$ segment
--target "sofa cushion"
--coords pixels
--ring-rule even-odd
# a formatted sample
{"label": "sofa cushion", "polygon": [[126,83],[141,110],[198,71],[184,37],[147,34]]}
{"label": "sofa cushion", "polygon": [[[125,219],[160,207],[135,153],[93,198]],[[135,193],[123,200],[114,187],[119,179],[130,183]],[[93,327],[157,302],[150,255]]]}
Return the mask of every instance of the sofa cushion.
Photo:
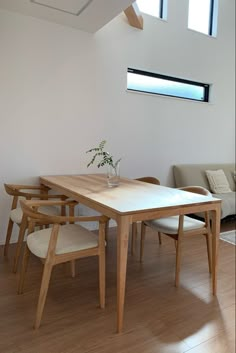
{"label": "sofa cushion", "polygon": [[233,177],[236,184],[236,171],[233,172]]}
{"label": "sofa cushion", "polygon": [[234,178],[235,167],[235,163],[222,163],[214,164],[210,163],[208,164],[183,164],[175,165],[173,169],[174,174],[175,186],[178,187],[190,186],[193,185],[205,187],[206,189],[210,190],[210,186],[206,174],[205,170],[215,170],[222,169],[224,172],[229,184],[231,191],[230,193],[221,194],[221,193],[211,195],[222,200],[221,207],[221,219],[225,218],[226,216],[230,216],[235,215],[235,190],[236,184]]}
{"label": "sofa cushion", "polygon": [[210,164],[183,164],[175,165],[173,168],[175,184],[176,187],[182,187],[187,186],[196,185],[204,187],[209,190],[210,190],[209,182],[208,182],[205,171],[208,170],[213,170],[222,169],[224,172],[229,183],[231,191],[235,191],[235,183],[233,173],[235,170],[235,163],[222,163],[214,164],[208,163]]}
{"label": "sofa cushion", "polygon": [[212,196],[218,198],[222,200],[221,213],[221,218],[225,218],[227,216],[236,214],[236,194],[235,192],[231,192],[229,193],[220,193],[212,194]]}
{"label": "sofa cushion", "polygon": [[206,170],[206,173],[207,177],[210,187],[211,192],[216,193],[228,193],[232,191],[230,188],[228,181],[223,170],[221,169],[217,170]]}

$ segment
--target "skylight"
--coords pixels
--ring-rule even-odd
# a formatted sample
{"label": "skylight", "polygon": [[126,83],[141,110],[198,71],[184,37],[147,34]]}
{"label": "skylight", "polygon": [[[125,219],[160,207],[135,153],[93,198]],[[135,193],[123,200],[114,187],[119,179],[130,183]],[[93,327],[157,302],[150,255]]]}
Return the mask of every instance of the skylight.
{"label": "skylight", "polygon": [[141,12],[142,12],[155,17],[162,18],[162,0],[136,0],[136,2]]}
{"label": "skylight", "polygon": [[217,0],[189,0],[188,26],[188,28],[192,29],[205,34],[210,35],[216,35],[217,10]]}

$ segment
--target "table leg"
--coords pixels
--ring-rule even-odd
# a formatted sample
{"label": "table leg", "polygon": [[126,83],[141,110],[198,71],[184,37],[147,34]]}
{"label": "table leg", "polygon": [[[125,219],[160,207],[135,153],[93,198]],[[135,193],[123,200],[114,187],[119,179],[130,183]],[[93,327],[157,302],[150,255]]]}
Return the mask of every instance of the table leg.
{"label": "table leg", "polygon": [[219,240],[220,228],[221,212],[221,208],[220,204],[217,204],[215,209],[212,211],[212,215],[211,220],[212,218],[212,287],[213,295],[216,295],[217,289],[217,277],[218,257],[218,252]]}
{"label": "table leg", "polygon": [[123,325],[124,306],[125,292],[126,279],[127,257],[128,249],[129,229],[130,221],[129,216],[124,216],[117,220],[117,331],[118,333],[122,331]]}

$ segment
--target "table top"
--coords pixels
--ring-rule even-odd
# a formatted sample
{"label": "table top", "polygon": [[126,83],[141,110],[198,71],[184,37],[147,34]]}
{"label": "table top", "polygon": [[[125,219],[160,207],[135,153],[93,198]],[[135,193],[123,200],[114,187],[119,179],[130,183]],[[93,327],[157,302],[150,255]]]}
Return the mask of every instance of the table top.
{"label": "table top", "polygon": [[85,174],[83,175],[58,175],[42,176],[40,179],[42,183],[52,188],[61,192],[63,191],[66,195],[85,204],[89,201],[99,205],[105,206],[120,214],[132,214],[143,210],[143,211],[169,208],[178,206],[198,204],[222,202],[220,200],[209,196],[205,196],[192,193],[173,188],[141,182],[136,180],[121,177],[119,186],[110,188],[107,184],[107,178],[105,174]]}

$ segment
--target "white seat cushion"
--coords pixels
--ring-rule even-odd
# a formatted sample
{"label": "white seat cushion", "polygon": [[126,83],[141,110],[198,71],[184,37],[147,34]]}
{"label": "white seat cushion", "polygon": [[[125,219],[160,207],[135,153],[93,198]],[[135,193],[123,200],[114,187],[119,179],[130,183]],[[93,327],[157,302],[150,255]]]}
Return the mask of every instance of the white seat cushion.
{"label": "white seat cushion", "polygon": [[[145,224],[159,232],[170,234],[178,234],[179,218],[179,216],[172,216],[172,217],[156,219],[156,220],[145,221]],[[205,223],[201,221],[191,218],[187,216],[184,216],[184,221],[183,230],[186,231],[202,228],[205,226]]]}
{"label": "white seat cushion", "polygon": [[[77,224],[69,224],[60,226],[56,247],[55,254],[61,254],[66,253],[92,248],[98,246],[98,236],[81,226]],[[41,258],[46,258],[50,238],[51,234],[52,228],[48,228],[29,234],[27,238],[27,244],[31,252],[37,256]]]}
{"label": "white seat cushion", "polygon": [[11,209],[10,216],[11,220],[15,223],[20,224],[22,220],[23,212],[21,208],[22,207],[18,207],[16,208],[12,210]]}
{"label": "white seat cushion", "polygon": [[[19,225],[21,223],[23,215],[23,211],[22,211],[21,207],[17,207],[16,209],[11,210],[10,215],[11,220]],[[39,208],[39,212],[41,212],[50,215],[60,215],[60,210],[57,208],[53,206],[43,206]]]}

